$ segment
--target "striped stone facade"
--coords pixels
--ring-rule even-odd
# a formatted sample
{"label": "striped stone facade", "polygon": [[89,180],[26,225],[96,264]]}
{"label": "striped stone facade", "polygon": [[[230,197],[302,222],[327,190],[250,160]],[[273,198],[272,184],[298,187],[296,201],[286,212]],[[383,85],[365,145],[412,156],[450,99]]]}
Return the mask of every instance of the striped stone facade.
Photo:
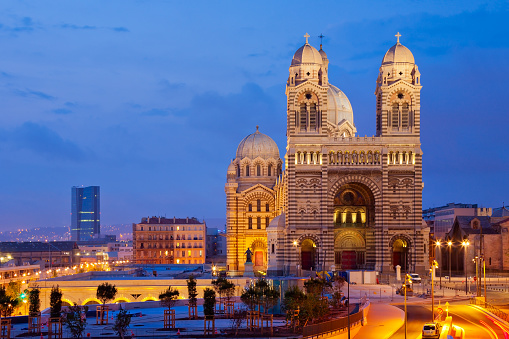
{"label": "striped stone facade", "polygon": [[[406,271],[422,272],[427,268],[428,230],[422,220],[422,152],[420,148],[420,75],[409,51],[399,41],[385,55],[377,82],[376,95],[376,117],[377,135],[370,137],[357,136],[352,113],[348,100],[341,91],[328,83],[328,59],[322,48],[319,52],[307,43],[297,51],[293,59],[287,84],[287,143],[284,173],[268,181],[264,178],[243,177],[236,164],[244,163],[238,152],[228,171],[228,181],[225,188],[227,196],[228,269],[231,275],[242,274],[248,246],[258,257],[257,268],[269,275],[303,274],[309,271],[343,269],[372,269],[389,273],[398,264]],[[270,204],[270,224],[264,229],[249,229],[246,225],[246,205],[255,195]],[[265,249],[263,266],[260,261],[259,247]]]}

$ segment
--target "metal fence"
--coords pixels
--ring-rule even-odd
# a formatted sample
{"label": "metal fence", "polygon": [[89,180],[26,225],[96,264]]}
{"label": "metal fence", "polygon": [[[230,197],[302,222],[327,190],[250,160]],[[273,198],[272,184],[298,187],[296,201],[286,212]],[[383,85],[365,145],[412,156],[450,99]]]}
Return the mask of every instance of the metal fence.
{"label": "metal fence", "polygon": [[308,325],[303,327],[303,338],[310,339],[319,337],[325,335],[331,335],[338,334],[342,332],[347,331],[350,323],[350,328],[354,327],[363,321],[364,314],[364,310],[369,304],[369,299],[364,296],[360,298],[360,302],[357,307],[358,307],[359,311],[353,314],[350,314],[350,319],[348,319],[348,316],[324,322],[318,324]]}

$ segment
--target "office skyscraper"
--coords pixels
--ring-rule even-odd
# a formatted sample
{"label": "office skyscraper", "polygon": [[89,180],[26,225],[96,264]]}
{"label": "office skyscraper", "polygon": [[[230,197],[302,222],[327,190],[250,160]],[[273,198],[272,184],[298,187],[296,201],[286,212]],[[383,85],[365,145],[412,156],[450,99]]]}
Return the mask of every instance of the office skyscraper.
{"label": "office skyscraper", "polygon": [[72,197],[71,208],[71,240],[76,241],[86,241],[91,240],[95,236],[100,234],[100,186],[79,187],[75,186],[71,190]]}

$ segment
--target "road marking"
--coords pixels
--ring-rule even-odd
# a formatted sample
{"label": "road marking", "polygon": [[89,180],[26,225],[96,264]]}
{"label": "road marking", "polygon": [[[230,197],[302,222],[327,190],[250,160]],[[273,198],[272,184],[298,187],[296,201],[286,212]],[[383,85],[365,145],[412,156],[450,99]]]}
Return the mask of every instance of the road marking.
{"label": "road marking", "polygon": [[[455,316],[456,316],[463,319],[464,320],[472,324],[476,327],[478,327],[486,331],[491,338],[493,338],[491,333],[484,327],[480,326],[476,323],[469,320],[457,314],[454,315]],[[454,314],[450,309],[449,312],[452,315]],[[497,339],[497,337],[496,335],[494,339]],[[482,312],[477,311],[480,313]]]}
{"label": "road marking", "polygon": [[480,323],[484,325],[487,329],[489,329],[491,333],[490,334],[491,338],[496,339],[498,339],[498,336],[497,336],[495,331],[491,328],[491,326],[482,320],[479,320]]}

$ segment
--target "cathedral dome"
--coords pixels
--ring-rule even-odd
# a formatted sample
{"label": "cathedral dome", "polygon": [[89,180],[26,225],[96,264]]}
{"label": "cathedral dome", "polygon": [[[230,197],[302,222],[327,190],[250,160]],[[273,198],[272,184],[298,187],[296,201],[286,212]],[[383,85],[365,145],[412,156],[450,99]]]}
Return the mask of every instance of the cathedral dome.
{"label": "cathedral dome", "polygon": [[321,47],[319,51],[319,52],[322,57],[322,59],[328,59],[327,56],[327,55],[323,49]]}
{"label": "cathedral dome", "polygon": [[257,157],[262,157],[260,158],[267,159],[271,158],[278,159],[279,157],[279,151],[276,143],[268,136],[264,134],[260,133],[257,125],[256,132],[245,137],[240,143],[237,149],[236,156],[239,159],[247,158],[254,159]]}
{"label": "cathedral dome", "polygon": [[315,48],[307,43],[306,42],[303,46],[296,51],[293,57],[291,65],[308,64],[322,64],[322,56],[320,52]]}
{"label": "cathedral dome", "polygon": [[336,125],[340,123],[344,120],[349,121],[354,127],[353,114],[353,110],[349,100],[345,94],[341,90],[335,86],[330,83],[327,91],[328,99],[328,120],[332,123]]}
{"label": "cathedral dome", "polygon": [[382,61],[382,65],[393,63],[407,63],[414,64],[415,62],[414,57],[410,50],[406,47],[401,44],[398,38],[398,42],[387,51]]}

